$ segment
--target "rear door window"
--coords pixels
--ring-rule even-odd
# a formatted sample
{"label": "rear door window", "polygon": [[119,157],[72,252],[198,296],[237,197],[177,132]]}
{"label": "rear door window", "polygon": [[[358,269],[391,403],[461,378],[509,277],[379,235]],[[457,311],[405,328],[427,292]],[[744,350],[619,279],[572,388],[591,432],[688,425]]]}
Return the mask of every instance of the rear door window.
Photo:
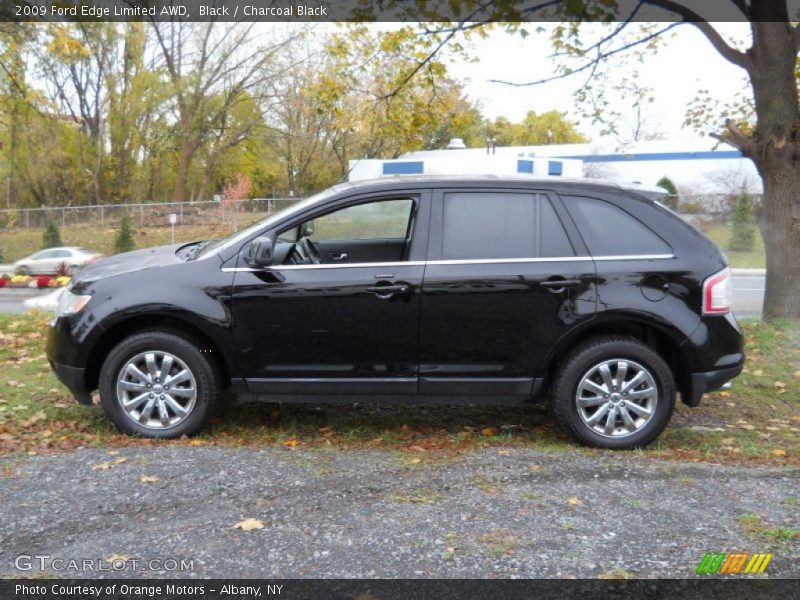
{"label": "rear door window", "polygon": [[574,251],[557,215],[546,196],[537,194],[498,192],[456,192],[444,194],[443,216],[442,259],[497,259],[574,256]]}
{"label": "rear door window", "polygon": [[594,198],[574,196],[564,196],[563,200],[590,252],[594,256],[611,256],[656,255],[672,254],[672,249],[667,243],[640,221],[622,209],[608,202]]}

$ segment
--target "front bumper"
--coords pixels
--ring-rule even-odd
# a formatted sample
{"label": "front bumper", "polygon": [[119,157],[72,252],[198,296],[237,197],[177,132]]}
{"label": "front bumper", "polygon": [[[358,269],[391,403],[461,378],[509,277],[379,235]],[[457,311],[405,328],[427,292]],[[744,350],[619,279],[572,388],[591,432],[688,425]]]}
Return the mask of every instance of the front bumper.
{"label": "front bumper", "polygon": [[718,390],[726,383],[737,376],[742,372],[744,365],[743,359],[742,362],[736,365],[712,371],[692,373],[689,388],[687,391],[686,397],[682,397],[683,402],[691,407],[696,407],[700,404],[703,394]]}
{"label": "front bumper", "polygon": [[86,389],[85,378],[85,369],[73,367],[57,363],[49,358],[50,365],[59,380],[70,390],[77,402],[81,404],[92,405],[91,393]]}

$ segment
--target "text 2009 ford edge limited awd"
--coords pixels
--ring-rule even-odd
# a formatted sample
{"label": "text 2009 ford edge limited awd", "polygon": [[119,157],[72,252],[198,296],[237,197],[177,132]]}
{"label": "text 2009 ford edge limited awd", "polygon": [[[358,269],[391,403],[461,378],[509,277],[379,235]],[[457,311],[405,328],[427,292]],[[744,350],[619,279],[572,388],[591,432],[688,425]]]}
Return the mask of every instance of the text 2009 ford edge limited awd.
{"label": "text 2009 ford edge limited awd", "polygon": [[154,437],[174,437],[200,430],[227,387],[243,398],[278,401],[377,400],[412,403],[450,396],[453,404],[481,401],[526,402],[550,390],[556,418],[577,440],[605,448],[632,448],[652,442],[669,423],[677,391],[690,407],[740,373],[744,362],[742,333],[730,311],[731,280],[725,256],[710,240],[666,208],[632,190],[596,183],[489,177],[406,177],[338,185],[222,240],[140,250],[102,260],[81,271],[63,297],[49,335],[48,356],[53,369],[81,403],[90,403],[90,392],[98,388],[104,410],[121,431]]}

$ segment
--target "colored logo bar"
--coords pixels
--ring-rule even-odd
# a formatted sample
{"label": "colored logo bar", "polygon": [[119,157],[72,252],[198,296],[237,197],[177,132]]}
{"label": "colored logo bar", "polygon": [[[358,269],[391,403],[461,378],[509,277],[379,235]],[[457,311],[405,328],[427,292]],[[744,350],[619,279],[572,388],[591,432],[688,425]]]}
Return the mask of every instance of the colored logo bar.
{"label": "colored logo bar", "polygon": [[706,553],[703,559],[697,568],[696,574],[752,574],[763,573],[774,555],[770,553],[754,553],[740,552],[738,553]]}

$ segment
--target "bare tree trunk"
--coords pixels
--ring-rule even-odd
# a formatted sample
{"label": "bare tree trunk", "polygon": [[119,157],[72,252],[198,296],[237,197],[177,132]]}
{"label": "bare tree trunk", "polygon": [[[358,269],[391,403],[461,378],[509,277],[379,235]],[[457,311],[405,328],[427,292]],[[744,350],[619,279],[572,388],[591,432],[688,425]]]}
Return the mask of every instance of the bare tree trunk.
{"label": "bare tree trunk", "polygon": [[783,318],[800,318],[800,194],[800,167],[787,160],[784,165],[770,166],[762,172],[765,189],[759,224],[766,250],[767,272],[764,306],[764,319]]}
{"label": "bare tree trunk", "polygon": [[182,142],[173,197],[173,200],[178,202],[186,200],[186,188],[188,177],[188,173],[193,155],[194,155],[194,149],[192,143],[188,140],[184,139]]}
{"label": "bare tree trunk", "polygon": [[[788,22],[753,22],[754,45],[751,54],[752,60],[748,69],[753,87],[758,124],[750,146],[744,150],[754,161],[763,180],[764,194],[759,223],[765,245],[767,264],[767,275],[763,317],[769,319],[781,317],[800,318],[800,160],[800,137],[797,130],[800,118],[795,71],[797,48],[794,32]],[[781,15],[754,15],[765,19]]]}

